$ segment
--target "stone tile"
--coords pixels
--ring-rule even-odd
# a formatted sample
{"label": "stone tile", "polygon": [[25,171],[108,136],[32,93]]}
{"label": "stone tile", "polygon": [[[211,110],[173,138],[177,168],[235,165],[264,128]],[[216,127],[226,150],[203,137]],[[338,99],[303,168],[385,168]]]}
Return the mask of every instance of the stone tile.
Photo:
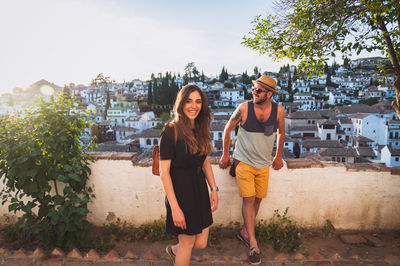
{"label": "stone tile", "polygon": [[59,248],[55,248],[51,253],[51,255],[55,256],[64,257],[65,255],[65,253]]}
{"label": "stone tile", "polygon": [[276,261],[283,261],[288,260],[288,259],[287,255],[283,253],[280,253],[278,254],[274,257],[275,262]]}
{"label": "stone tile", "polygon": [[247,261],[248,257],[247,253],[244,252],[242,253],[237,257],[236,256],[236,260],[241,261]]}
{"label": "stone tile", "polygon": [[382,241],[378,238],[374,236],[367,234],[363,234],[362,237],[363,237],[367,240],[368,244],[369,244],[376,247],[382,247],[384,246],[384,242]]}
{"label": "stone tile", "polygon": [[119,255],[116,251],[112,250],[108,252],[103,258],[103,259],[108,260],[120,260],[120,256]]}
{"label": "stone tile", "polygon": [[63,259],[54,258],[52,259],[42,260],[36,261],[36,265],[41,266],[62,266],[63,264]]}
{"label": "stone tile", "polygon": [[201,261],[209,261],[213,260],[213,257],[211,256],[207,253],[203,254],[203,256],[201,257]]}
{"label": "stone tile", "polygon": [[339,255],[341,254],[336,253],[334,254],[329,258],[332,260],[340,260],[343,258]]}
{"label": "stone tile", "polygon": [[34,263],[32,259],[6,259],[2,265],[9,266],[29,266],[34,265]]}
{"label": "stone tile", "polygon": [[[258,265],[263,266],[271,266],[275,265],[275,262],[274,264],[267,262],[260,262],[262,263]],[[252,266],[250,263],[246,262],[244,262],[243,265],[246,266]],[[276,261],[276,265],[284,265],[284,263],[278,262],[277,263]]]}
{"label": "stone tile", "polygon": [[95,250],[91,249],[85,256],[86,259],[99,259],[100,257],[99,255]]}
{"label": "stone tile", "polygon": [[77,248],[75,248],[71,250],[67,255],[67,257],[72,258],[80,259],[83,258],[83,257]]}
{"label": "stone tile", "polygon": [[302,265],[302,262],[300,261],[296,261],[298,262],[275,262],[271,265],[274,266],[297,266]]}
{"label": "stone tile", "polygon": [[389,263],[379,262],[374,263],[370,262],[372,263],[364,263],[361,265],[366,266],[386,266],[390,265]]}
{"label": "stone tile", "polygon": [[150,251],[147,251],[143,257],[143,259],[148,260],[157,260],[158,258],[155,254]]}
{"label": "stone tile", "polygon": [[305,260],[306,258],[303,254],[299,253],[296,253],[295,257],[293,258],[296,260]]}
{"label": "stone tile", "polygon": [[[149,261],[148,263],[140,262],[131,261],[129,262],[121,262],[120,264],[116,264],[116,265],[121,266],[133,266],[131,265],[138,266],[151,266],[151,264]],[[170,265],[172,265],[171,263]]]}
{"label": "stone tile", "polygon": [[395,256],[391,254],[386,254],[384,257],[384,261],[386,262],[393,263],[397,262],[398,264],[399,260],[399,257]]}
{"label": "stone tile", "polygon": [[209,262],[198,262],[192,263],[191,261],[190,266],[211,266],[213,265]]}
{"label": "stone tile", "polygon": [[36,248],[34,252],[32,253],[31,257],[37,258],[41,258],[45,256],[44,252],[39,248]]}
{"label": "stone tile", "polygon": [[315,261],[311,262],[309,261],[305,261],[303,264],[303,265],[308,266],[331,266],[331,263],[328,261]]}
{"label": "stone tile", "polygon": [[360,262],[344,261],[337,261],[339,262],[335,262],[334,261],[333,266],[358,266],[362,264]]}
{"label": "stone tile", "polygon": [[[139,257],[131,251],[129,250],[128,250],[125,255],[124,258],[127,259],[138,259]],[[164,254],[168,256],[168,260],[169,259],[169,255],[167,254],[166,253]]]}
{"label": "stone tile", "polygon": [[22,248],[18,249],[11,257],[17,258],[21,258],[28,257],[28,255],[26,251]]}
{"label": "stone tile", "polygon": [[11,253],[8,249],[0,248],[0,256],[3,257],[7,257],[11,256]]}
{"label": "stone tile", "polygon": [[350,234],[346,235],[340,235],[339,237],[343,242],[347,244],[358,245],[367,244],[367,240],[361,236],[357,234]]}
{"label": "stone tile", "polygon": [[322,257],[322,255],[318,253],[315,253],[308,257],[308,260],[321,260],[325,259],[323,255]]}
{"label": "stone tile", "polygon": [[216,266],[242,266],[242,263],[228,262],[216,262],[218,263],[214,263],[211,265]]}
{"label": "stone tile", "polygon": [[64,263],[65,266],[91,266],[95,265],[95,263],[91,261],[79,260],[66,260]]}
{"label": "stone tile", "polygon": [[[165,262],[155,262],[151,265],[156,266],[167,266],[174,265],[170,262],[171,263]],[[191,263],[190,265],[192,265]]]}

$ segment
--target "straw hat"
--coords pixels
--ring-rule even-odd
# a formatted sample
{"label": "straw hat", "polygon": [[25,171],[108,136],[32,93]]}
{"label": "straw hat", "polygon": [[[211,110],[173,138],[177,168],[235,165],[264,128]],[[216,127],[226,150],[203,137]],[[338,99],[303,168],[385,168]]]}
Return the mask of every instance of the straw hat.
{"label": "straw hat", "polygon": [[268,76],[262,75],[256,80],[252,80],[252,81],[254,85],[258,85],[266,89],[271,91],[275,94],[277,93],[276,88],[277,84],[275,80],[275,79],[272,78]]}

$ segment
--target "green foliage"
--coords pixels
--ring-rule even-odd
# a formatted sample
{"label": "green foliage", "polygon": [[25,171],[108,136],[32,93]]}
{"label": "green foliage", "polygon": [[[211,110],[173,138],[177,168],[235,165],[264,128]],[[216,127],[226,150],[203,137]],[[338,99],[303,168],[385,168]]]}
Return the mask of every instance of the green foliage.
{"label": "green foliage", "polygon": [[44,248],[51,248],[55,246],[69,249],[75,246],[84,236],[89,225],[86,219],[88,212],[88,204],[94,196],[90,187],[86,184],[90,174],[89,159],[83,150],[90,147],[84,147],[83,137],[88,126],[86,122],[87,116],[81,112],[77,113],[73,108],[73,101],[60,96],[53,101],[46,102],[41,98],[36,108],[25,110],[23,114],[9,116],[2,120],[0,128],[0,175],[4,184],[4,188],[0,193],[2,204],[8,203],[9,212],[21,212],[22,216],[18,219],[18,225],[23,225],[23,232],[29,236],[34,236]]}
{"label": "green foliage", "polygon": [[379,98],[374,97],[370,98],[364,99],[359,102],[362,104],[366,104],[370,106],[371,106],[378,103],[379,102]]}
{"label": "green foliage", "polygon": [[152,75],[152,81],[151,79],[152,89],[152,103],[158,105],[172,105],[175,101],[176,96],[179,89],[178,84],[174,81],[176,80],[176,76],[168,72],[164,75],[163,76],[160,72],[157,78]]}
{"label": "green foliage", "polygon": [[294,251],[298,249],[301,244],[300,233],[299,229],[294,221],[293,221],[287,216],[288,208],[286,208],[282,216],[279,212],[279,210],[275,210],[274,214],[269,223],[262,220],[256,224],[255,230],[257,238],[260,242],[266,242],[271,241],[275,250],[282,252],[283,251]]}
{"label": "green foliage", "polygon": [[221,75],[220,73],[219,80],[220,82],[224,82],[224,81],[229,79],[229,77],[227,69],[223,66],[222,70],[221,71]]}
{"label": "green foliage", "polygon": [[325,225],[322,227],[322,231],[325,236],[329,236],[330,237],[332,236],[334,231],[336,230],[334,226],[330,220],[328,219],[327,218]]}
{"label": "green foliage", "polygon": [[[322,71],[324,64],[338,53],[342,54],[343,58],[366,51],[379,51],[391,59],[393,65],[397,65],[400,57],[400,34],[399,23],[400,5],[398,0],[357,0],[353,1],[341,0],[332,1],[320,0],[306,0],[302,1],[292,0],[279,0],[277,4],[277,16],[269,15],[265,17],[257,15],[252,22],[252,29],[247,36],[244,36],[242,44],[263,54],[268,54],[276,60],[287,58],[294,60],[300,60],[300,64],[305,73],[311,74]],[[398,76],[400,70],[396,70]]]}
{"label": "green foliage", "polygon": [[169,121],[170,117],[169,113],[165,112],[162,112],[160,116],[161,119],[164,124],[168,119]]}
{"label": "green foliage", "polygon": [[225,81],[224,82],[224,87],[227,88],[233,88],[234,87],[234,83],[232,81],[228,80],[227,80]]}

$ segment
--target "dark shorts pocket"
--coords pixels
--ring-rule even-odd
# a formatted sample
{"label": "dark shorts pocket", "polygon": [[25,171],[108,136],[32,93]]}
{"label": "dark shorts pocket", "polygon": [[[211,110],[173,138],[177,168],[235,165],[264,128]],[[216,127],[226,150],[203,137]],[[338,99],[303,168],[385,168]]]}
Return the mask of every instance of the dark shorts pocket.
{"label": "dark shorts pocket", "polygon": [[233,161],[229,171],[229,173],[232,177],[236,177],[236,169],[237,165],[241,162],[239,160],[235,159],[233,159]]}

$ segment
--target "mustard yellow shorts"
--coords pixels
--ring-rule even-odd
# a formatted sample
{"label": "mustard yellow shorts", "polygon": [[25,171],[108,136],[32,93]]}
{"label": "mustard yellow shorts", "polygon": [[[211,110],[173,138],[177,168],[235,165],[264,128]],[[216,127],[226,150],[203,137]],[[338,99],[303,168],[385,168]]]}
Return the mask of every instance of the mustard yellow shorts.
{"label": "mustard yellow shorts", "polygon": [[250,197],[255,196],[258,198],[265,198],[267,194],[269,175],[269,167],[264,168],[260,169],[255,168],[245,163],[241,162],[236,166],[236,178],[240,197]]}

